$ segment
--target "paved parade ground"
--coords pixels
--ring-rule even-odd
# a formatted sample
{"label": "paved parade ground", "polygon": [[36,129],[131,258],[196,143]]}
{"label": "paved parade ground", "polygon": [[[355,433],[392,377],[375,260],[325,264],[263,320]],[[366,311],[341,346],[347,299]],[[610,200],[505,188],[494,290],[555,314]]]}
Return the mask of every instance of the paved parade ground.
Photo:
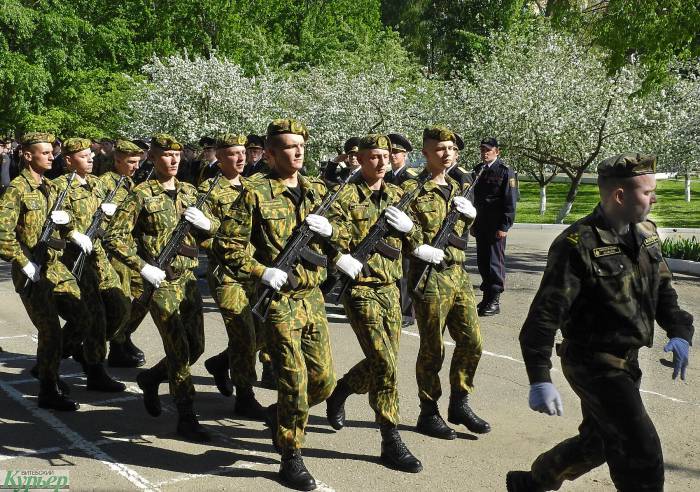
{"label": "paved parade ground", "polygon": [[[276,478],[280,460],[271,444],[268,430],[262,423],[238,418],[233,414],[233,399],[220,396],[204,368],[203,361],[226,347],[224,324],[202,280],[205,307],[206,352],[192,368],[198,393],[194,405],[214,440],[208,446],[183,442],[175,434],[176,412],[165,383],[160,387],[165,411],[158,419],[146,414],[134,379],[140,369],[110,369],[112,373],[127,384],[127,393],[111,395],[86,391],[84,378],[77,363],[64,360],[62,373],[72,386],[71,396],[81,403],[79,412],[63,414],[37,408],[38,383],[28,372],[35,362],[36,334],[9,280],[9,263],[0,264],[0,446],[0,470],[69,470],[71,490],[282,490]],[[380,436],[365,395],[352,395],[346,404],[347,426],[337,433],[325,422],[325,403],[311,409],[304,454],[307,467],[319,483],[319,490],[356,491],[365,490],[398,491],[427,490],[476,491],[505,490],[505,473],[511,469],[528,469],[536,455],[576,432],[581,416],[578,401],[557,368],[551,375],[564,400],[564,416],[556,418],[533,412],[527,406],[528,384],[517,337],[541,278],[547,248],[557,231],[515,228],[509,233],[507,291],[501,298],[502,315],[482,319],[484,353],[478,370],[472,408],[492,424],[492,433],[476,436],[460,427],[457,441],[443,441],[426,437],[412,430],[419,412],[414,367],[419,342],[415,325],[404,330],[399,351],[399,383],[402,437],[412,452],[423,462],[424,471],[415,475],[392,471],[379,464]],[[671,382],[670,356],[661,351],[667,337],[658,327],[653,348],[640,350],[643,399],[660,436],[664,452],[667,491],[700,491],[700,361],[692,351],[686,383]],[[350,326],[341,320],[330,325],[335,371],[340,378],[362,355]],[[677,276],[675,283],[681,306],[700,320],[700,277]],[[146,353],[148,367],[162,357],[163,349],[156,329],[149,317],[135,334],[134,341]],[[573,483],[565,483],[561,490],[584,491],[615,490],[604,465]],[[446,417],[448,396],[447,375],[453,347],[449,341],[442,376],[444,396],[440,402],[441,414]],[[261,403],[268,405],[275,399],[274,391],[255,389]],[[472,283],[478,286],[479,276],[472,264]]]}

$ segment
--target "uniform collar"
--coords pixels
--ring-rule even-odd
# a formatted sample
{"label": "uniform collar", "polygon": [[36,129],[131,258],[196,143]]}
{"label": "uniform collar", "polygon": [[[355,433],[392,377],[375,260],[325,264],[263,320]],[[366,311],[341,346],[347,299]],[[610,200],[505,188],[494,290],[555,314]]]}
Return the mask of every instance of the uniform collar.
{"label": "uniform collar", "polygon": [[[357,188],[359,196],[359,201],[364,201],[372,196],[374,190],[370,189],[365,179],[360,176],[357,184]],[[382,195],[388,195],[388,191],[387,189],[386,182],[382,181],[381,189],[377,191],[382,191]]]}
{"label": "uniform collar", "polygon": [[[456,192],[458,188],[459,184],[452,177],[447,174],[446,179],[447,184],[451,185],[451,189],[450,193],[452,197]],[[438,184],[431,180],[428,180],[424,186],[425,191],[431,191],[437,189],[439,189],[441,185]]]}
{"label": "uniform collar", "polygon": [[[611,228],[603,211],[600,202],[593,211],[593,225],[602,243],[608,245],[616,245],[621,244],[627,246],[627,243]],[[643,244],[645,239],[654,235],[653,230],[648,230],[647,222],[639,224],[630,224],[630,228],[636,239],[637,246]]]}
{"label": "uniform collar", "polygon": [[[287,191],[287,185],[284,184],[279,176],[276,172],[272,171],[268,175],[272,197],[274,198],[282,194]],[[301,187],[303,192],[310,190],[310,181],[306,177],[301,174],[298,174],[298,181]]]}
{"label": "uniform collar", "polygon": [[[118,182],[121,177],[121,175],[114,171],[109,171],[108,173],[110,177],[114,182],[115,185]],[[125,182],[128,183],[128,189],[132,188],[134,183],[132,178],[128,176],[125,176]]]}
{"label": "uniform collar", "polygon": [[[168,192],[158,180],[154,178],[148,181],[149,186],[151,190],[152,195],[155,196],[164,193]],[[178,193],[182,190],[183,186],[181,182],[175,178],[175,189]]]}
{"label": "uniform collar", "polygon": [[45,183],[50,181],[46,178],[42,178],[41,183],[37,183],[31,173],[27,167],[23,167],[23,168],[20,174],[27,182],[33,190],[39,189],[40,184]]}

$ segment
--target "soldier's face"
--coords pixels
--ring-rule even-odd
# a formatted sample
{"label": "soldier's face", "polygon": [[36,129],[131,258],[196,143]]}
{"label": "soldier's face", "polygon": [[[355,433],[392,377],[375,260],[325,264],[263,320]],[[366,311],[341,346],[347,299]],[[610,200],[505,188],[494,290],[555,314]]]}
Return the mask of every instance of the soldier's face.
{"label": "soldier's face", "polygon": [[66,156],[66,162],[68,169],[76,171],[79,176],[83,177],[87,174],[91,173],[93,168],[93,155],[91,149],[85,149],[85,150]]}
{"label": "soldier's face", "polygon": [[405,165],[406,157],[406,152],[394,148],[391,152],[390,159],[393,169],[399,169]]}
{"label": "soldier's face", "polygon": [[362,174],[366,181],[371,182],[375,182],[379,179],[383,178],[386,172],[386,166],[389,161],[389,151],[384,149],[366,149],[368,150],[363,150],[357,154],[361,169]]}
{"label": "soldier's face", "polygon": [[27,149],[22,152],[24,159],[35,172],[42,173],[50,169],[54,158],[52,150],[53,150],[52,145],[48,143],[38,143],[32,145]]}
{"label": "soldier's face", "polygon": [[480,147],[480,153],[482,162],[488,163],[494,161],[498,157],[499,153],[499,149],[496,147],[491,147],[484,145]]}
{"label": "soldier's face", "polygon": [[168,177],[176,176],[179,165],[181,153],[180,151],[168,150],[156,151],[152,156],[154,167],[159,176]]}
{"label": "soldier's face", "polygon": [[252,164],[255,163],[260,160],[263,154],[263,149],[258,147],[255,147],[247,149],[246,154],[246,158],[247,162]]}
{"label": "soldier's face", "polygon": [[455,160],[457,148],[454,142],[450,141],[438,141],[430,139],[425,139],[422,152],[427,161],[426,165],[428,169],[434,172],[441,172],[451,167]]}
{"label": "soldier's face", "polygon": [[132,177],[138,168],[140,161],[140,156],[119,155],[115,159],[115,169],[118,174],[126,176]]}
{"label": "soldier's face", "polygon": [[304,139],[301,135],[293,134],[282,134],[275,136],[269,151],[268,155],[277,172],[282,176],[289,176],[300,170],[303,166],[305,147],[305,143]]}
{"label": "soldier's face", "polygon": [[360,165],[357,152],[352,152],[348,154],[347,158],[347,162],[348,166],[351,170],[356,168]]}
{"label": "soldier's face", "polygon": [[216,149],[210,148],[205,148],[203,152],[203,159],[207,162],[212,162],[216,159],[215,150]]}
{"label": "soldier's face", "polygon": [[647,174],[630,178],[630,182],[625,186],[622,199],[622,208],[626,222],[631,223],[639,223],[645,221],[653,205],[657,201],[655,192],[656,188],[656,177],[652,174]]}
{"label": "soldier's face", "polygon": [[228,177],[234,177],[242,172],[246,163],[246,150],[244,146],[238,146],[238,145],[216,150],[216,157],[223,172]]}

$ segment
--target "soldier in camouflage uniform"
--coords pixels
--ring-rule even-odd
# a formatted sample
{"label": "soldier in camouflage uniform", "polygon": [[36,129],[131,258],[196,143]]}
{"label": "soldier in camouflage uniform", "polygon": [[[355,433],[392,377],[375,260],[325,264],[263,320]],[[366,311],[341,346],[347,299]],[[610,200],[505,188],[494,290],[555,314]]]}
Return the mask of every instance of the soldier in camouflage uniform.
{"label": "soldier in camouflage uniform", "polygon": [[520,342],[530,385],[529,402],[531,409],[552,415],[563,413],[561,397],[551,381],[551,353],[556,331],[561,328],[564,339],[557,347],[563,374],[581,401],[583,418],[578,435],[564,441],[538,457],[529,471],[508,472],[507,487],[510,492],[559,490],[564,480],[573,480],[606,462],[616,489],[620,491],[662,491],[664,486],[664,462],[659,437],[640,397],[641,372],[638,360],[638,348],[652,345],[655,320],[665,330],[670,340],[663,350],[674,352],[674,379],[680,374],[684,380],[694,330],[692,315],[679,308],[670,271],[662,256],[661,244],[655,224],[646,218],[655,201],[655,156],[627,153],[606,159],[597,166],[601,201],[592,213],[574,223],[555,239],[550,248],[544,275],[520,334]]}
{"label": "soldier in camouflage uniform", "polygon": [[[32,253],[42,233],[42,227],[60,191],[42,174],[51,168],[53,135],[44,133],[28,133],[21,138],[21,155],[26,164],[19,176],[13,179],[0,201],[0,257],[12,263],[12,279],[30,319],[38,331],[37,363],[36,374],[40,382],[39,407],[65,411],[74,411],[79,408],[79,404],[67,398],[69,387],[59,377],[59,366],[64,348],[70,353],[74,347],[63,347],[63,338],[79,344],[89,326],[90,315],[80,297],[80,292],[73,276],[59,260],[64,243],[58,237],[57,230],[49,245],[48,259],[44,265],[35,264]],[[66,226],[71,218],[64,210],[52,211],[51,218],[55,224]],[[76,333],[62,333],[59,316],[67,320]],[[29,289],[23,288],[28,278],[32,283]]]}
{"label": "soldier in camouflage uniform", "polygon": [[[63,206],[72,218],[68,235],[72,242],[63,254],[62,260],[68,269],[72,269],[77,256],[83,251],[86,255],[83,271],[78,284],[80,288],[82,301],[88,306],[91,317],[91,325],[84,339],[82,349],[78,348],[72,355],[82,365],[87,377],[87,389],[110,392],[120,392],[126,389],[124,384],[113,379],[106,372],[103,365],[106,354],[106,341],[114,337],[116,332],[122,329],[128,317],[129,306],[128,299],[120,295],[118,279],[98,238],[94,242],[84,234],[91,224],[95,213],[105,196],[99,180],[90,173],[92,169],[92,155],[90,139],[70,138],[64,142],[63,151],[66,161],[67,171],[76,173]],[[68,184],[68,175],[63,175],[55,180],[56,187],[63,188]],[[114,322],[107,322],[108,317]]]}
{"label": "soldier in camouflage uniform", "polygon": [[[253,185],[243,196],[240,206],[230,209],[214,241],[214,251],[230,268],[278,291],[271,303],[267,320],[269,352],[279,370],[278,389],[278,403],[268,409],[274,444],[281,449],[282,459],[280,473],[281,480],[290,487],[309,490],[315,487],[315,481],[304,465],[300,450],[303,442],[309,407],[321,403],[329,396],[335,384],[328,328],[322,294],[318,287],[326,275],[325,264],[303,261],[290,273],[296,280],[294,289],[287,281],[287,272],[269,267],[282,249],[296,227],[305,219],[317,236],[330,236],[328,221],[311,213],[322,201],[326,188],[320,180],[300,175],[308,133],[302,124],[294,120],[282,119],[273,121],[267,128],[266,150],[273,171],[252,181]],[[312,253],[321,254],[319,239],[315,237],[309,244]],[[255,258],[247,246],[251,241],[255,249]],[[318,226],[324,220],[327,227]]]}
{"label": "soldier in camouflage uniform", "polygon": [[[354,279],[353,285],[343,297],[345,311],[366,358],[354,366],[338,383],[327,403],[327,417],[332,427],[338,430],[344,425],[344,402],[351,393],[369,393],[369,401],[381,430],[382,440],[382,461],[392,468],[415,473],[422,470],[422,463],[413,456],[402,441],[398,431],[399,413],[396,365],[401,327],[401,308],[397,280],[402,277],[402,261],[400,253],[406,235],[415,235],[413,243],[420,241],[421,233],[406,214],[393,206],[404,195],[400,187],[383,182],[391,148],[389,137],[382,135],[369,135],[359,139],[358,155],[361,177],[343,188],[338,198],[333,204],[328,218],[334,230],[329,240],[341,254],[336,263],[337,269]],[[386,214],[393,231],[383,239],[385,243],[399,252],[395,259],[376,252],[370,257],[365,267],[350,254],[382,214]]]}
{"label": "soldier in camouflage uniform", "polygon": [[155,289],[150,305],[150,312],[162,338],[166,357],[150,369],[142,372],[137,377],[137,383],[143,391],[146,410],[153,416],[161,415],[161,407],[158,392],[159,384],[167,379],[179,413],[177,433],[188,439],[202,442],[209,440],[209,435],[197,420],[193,407],[194,387],[190,373],[190,367],[204,351],[202,300],[193,270],[197,265],[197,241],[190,233],[179,249],[168,273],[152,264],[168,241],[182,214],[196,229],[206,232],[218,228],[218,220],[210,214],[205,203],[202,211],[193,206],[197,199],[197,191],[191,184],[179,182],[176,177],[182,145],[171,136],[160,133],[152,138],[150,156],[154,163],[156,177],[135,187],[113,216],[104,239],[105,247],[111,254],[131,268],[138,271]]}
{"label": "soldier in camouflage uniform", "polygon": [[[460,184],[446,174],[454,162],[457,138],[451,130],[445,127],[436,126],[425,129],[423,133],[423,154],[427,160],[425,172],[429,172],[432,176],[411,204],[410,211],[415,223],[421,227],[422,239],[415,246],[409,269],[409,286],[415,286],[426,263],[434,264],[431,273],[412,295],[420,339],[420,345],[416,365],[416,376],[421,410],[416,429],[426,435],[443,439],[454,439],[456,434],[439,415],[437,403],[442,393],[439,375],[445,356],[443,334],[446,327],[455,342],[449,376],[451,391],[448,412],[448,421],[454,424],[462,424],[475,433],[490,432],[490,426],[473,412],[468,403],[469,394],[474,391],[474,378],[482,351],[482,341],[472,285],[467,273],[462,267],[465,257],[466,241],[457,241],[477,214],[473,206],[465,197],[457,196],[462,190]],[[430,245],[451,207],[457,208],[461,214],[453,233],[454,240],[443,251]],[[403,186],[406,191],[417,185],[415,181],[407,181]]]}
{"label": "soldier in camouflage uniform", "polygon": [[[111,194],[116,188],[116,193],[110,204],[104,202],[101,207],[105,212],[102,229],[107,230],[110,219],[118,207],[126,198],[134,187],[133,177],[138,167],[143,150],[135,142],[120,139],[115,142],[114,159],[114,171],[108,171],[100,177],[100,182],[106,196]],[[123,328],[115,331],[116,335],[110,342],[108,362],[111,367],[139,367],[146,363],[143,352],[131,341],[131,336],[141,322],[142,318],[137,312],[136,319],[130,317]],[[138,271],[133,270],[114,257],[110,257],[110,262],[119,280],[120,295],[126,298],[139,296],[142,291],[142,278]],[[132,308],[129,304],[129,315]]]}
{"label": "soldier in camouflage uniform", "polygon": [[[206,360],[205,367],[214,377],[219,391],[226,396],[232,395],[232,385],[236,388],[235,414],[264,420],[264,409],[256,399],[252,387],[256,379],[255,368],[256,332],[249,301],[254,291],[250,282],[244,283],[240,282],[237,275],[222,265],[212,250],[210,238],[201,244],[208,254],[208,263],[207,278],[210,290],[222,314],[228,337],[228,348],[219,354]],[[247,179],[240,177],[245,165],[246,146],[246,135],[226,134],[218,138],[216,144],[216,157],[223,175],[215,184],[214,178],[209,179],[200,186],[200,193],[207,193],[211,187],[215,186],[208,198],[208,204],[211,212],[222,221],[230,209],[236,206],[248,184]]]}

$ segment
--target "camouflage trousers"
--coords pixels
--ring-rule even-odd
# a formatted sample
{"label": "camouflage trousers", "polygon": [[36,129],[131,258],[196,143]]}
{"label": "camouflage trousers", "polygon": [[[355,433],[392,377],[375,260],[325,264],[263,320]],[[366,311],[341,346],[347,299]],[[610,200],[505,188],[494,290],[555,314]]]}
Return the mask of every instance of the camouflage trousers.
{"label": "camouflage trousers", "polygon": [[195,392],[189,368],[200,357],[204,350],[203,307],[201,295],[193,272],[188,270],[175,280],[162,282],[153,295],[150,306],[151,316],[159,331],[164,346],[165,356],[154,366],[146,371],[149,379],[156,381],[169,381],[170,392],[177,404],[191,405]]}
{"label": "camouflage trousers", "polygon": [[250,304],[249,305],[250,295],[241,284],[226,276],[221,276],[215,269],[215,263],[210,259],[207,274],[207,279],[210,291],[222,314],[228,338],[228,345],[227,350],[231,379],[235,387],[251,387],[256,381],[255,365],[256,341],[256,331]]}
{"label": "camouflage trousers", "polygon": [[583,420],[579,427],[579,434],[562,442],[538,457],[532,465],[532,472],[535,479],[548,490],[559,490],[564,480],[573,480],[606,462],[616,489],[622,492],[641,491],[662,491],[664,484],[664,464],[661,445],[657,432],[643,405],[639,390],[642,375],[636,359],[627,363],[627,369],[614,368],[577,357],[562,357],[562,369],[565,377],[581,400]]}
{"label": "camouflage trousers", "polygon": [[283,449],[298,449],[302,446],[309,408],[322,402],[330,395],[335,386],[335,378],[324,301],[320,289],[314,288],[301,298],[293,298],[289,296],[276,296],[270,306],[267,322],[269,352],[279,373],[278,384],[278,418],[279,426],[277,439]]}
{"label": "camouflage trousers", "polygon": [[[20,297],[30,319],[38,331],[37,364],[39,379],[50,383],[57,381],[60,363],[65,351],[69,353],[81,343],[90,325],[90,314],[80,295],[80,290],[73,276],[59,260],[51,259],[43,271],[39,282],[33,284],[29,294],[20,291]],[[12,263],[12,276],[15,287],[18,292],[26,278],[19,265]],[[68,321],[62,330],[59,316]]]}
{"label": "camouflage trousers", "polygon": [[420,339],[420,344],[416,364],[416,376],[420,400],[438,401],[442,393],[439,375],[445,356],[444,333],[446,327],[455,343],[455,347],[451,361],[449,378],[452,393],[459,394],[471,393],[474,388],[474,378],[482,351],[482,340],[474,293],[468,274],[460,265],[453,265],[441,271],[433,270],[429,278],[422,296],[413,294],[413,302]]}
{"label": "camouflage trousers", "polygon": [[377,424],[391,424],[395,426],[399,423],[399,402],[397,384],[397,360],[402,319],[400,297],[396,284],[381,286],[354,286],[349,294],[344,297],[343,302],[347,316],[363,351],[365,358],[350,369],[343,379],[354,393],[362,394],[369,393],[369,404],[374,411]]}
{"label": "camouflage trousers", "polygon": [[[143,280],[139,272],[134,271],[123,263],[113,257],[110,261],[112,267],[117,276],[122,294],[127,298],[136,298],[140,296],[143,291]],[[123,328],[117,331],[114,340],[119,343],[123,343],[126,337],[136,331],[138,327],[147,313],[146,309],[139,309],[138,307],[132,311],[133,304],[129,309],[128,317]]]}

